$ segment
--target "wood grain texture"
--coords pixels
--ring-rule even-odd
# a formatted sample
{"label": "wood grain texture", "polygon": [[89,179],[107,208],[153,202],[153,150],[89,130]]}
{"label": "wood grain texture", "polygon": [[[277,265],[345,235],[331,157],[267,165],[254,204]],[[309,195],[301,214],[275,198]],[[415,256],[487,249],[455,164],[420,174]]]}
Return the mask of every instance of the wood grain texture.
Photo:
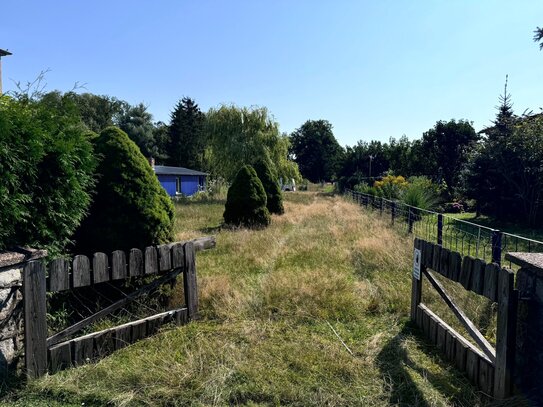
{"label": "wood grain texture", "polygon": [[159,268],[158,267],[158,255],[156,247],[152,246],[145,248],[145,265],[144,267],[145,275],[149,275],[158,273]]}
{"label": "wood grain texture", "polygon": [[70,289],[70,283],[69,268],[70,262],[66,259],[60,259],[54,259],[49,265],[49,287],[48,291],[52,292],[56,292]]}
{"label": "wood grain texture", "polygon": [[172,268],[171,253],[171,245],[163,244],[165,245],[162,245],[158,246],[159,267],[159,271],[163,272],[164,271],[170,270]]}
{"label": "wood grain texture", "polygon": [[128,277],[128,272],[127,267],[126,256],[125,251],[117,250],[112,253],[112,264],[111,271],[112,277],[111,275],[112,280],[116,280],[125,279]]}
{"label": "wood grain texture", "polygon": [[495,303],[497,301],[498,281],[498,275],[500,269],[498,265],[494,263],[486,264],[485,270],[484,281],[484,290],[483,295]]}
{"label": "wood grain texture", "polygon": [[185,301],[189,319],[192,320],[198,318],[198,292],[196,272],[195,255],[194,245],[191,241],[184,244],[185,266],[183,272],[184,276],[183,280],[184,284]]}
{"label": "wood grain texture", "polygon": [[88,286],[91,284],[90,261],[88,257],[83,255],[76,255],[73,260],[72,274],[73,282],[73,288]]}
{"label": "wood grain texture", "polygon": [[135,277],[144,275],[143,263],[144,265],[143,258],[143,254],[141,250],[133,248],[135,249],[131,249],[129,256],[129,273],[130,277]]}
{"label": "wood grain texture", "polygon": [[443,248],[439,245],[435,245],[433,251],[432,265],[431,269],[441,274],[440,270],[441,270],[440,266],[441,262],[441,252]]}
{"label": "wood grain texture", "polygon": [[445,248],[441,248],[440,261],[440,268],[439,273],[444,276],[444,277],[449,278],[449,258],[450,250]]}
{"label": "wood grain texture", "polygon": [[44,375],[48,368],[47,358],[48,358],[46,341],[47,337],[46,304],[46,271],[44,263],[40,261],[30,261],[24,266],[23,275],[24,326],[25,330],[24,340],[25,342],[25,354],[26,372],[29,378],[35,378]]}
{"label": "wood grain texture", "polygon": [[477,294],[482,295],[484,291],[484,282],[486,263],[481,259],[474,259],[472,266],[472,279],[470,289]]}
{"label": "wood grain texture", "polygon": [[173,245],[171,249],[172,257],[172,267],[175,268],[183,268],[185,265],[185,259],[184,248],[182,243],[178,243]]}
{"label": "wood grain texture", "polygon": [[104,253],[98,252],[94,253],[93,260],[93,274],[92,272],[93,278],[93,283],[95,284],[111,280],[110,279],[109,274],[108,256]]}
{"label": "wood grain texture", "polygon": [[50,369],[51,373],[54,373],[72,366],[72,344],[70,340],[69,342],[65,342],[52,347],[49,349]]}
{"label": "wood grain texture", "polygon": [[514,274],[512,270],[503,268],[499,270],[498,281],[498,305],[497,322],[496,345],[496,356],[494,386],[494,397],[501,400],[509,397],[512,393],[512,385],[515,350],[515,335],[518,292],[514,290]]}
{"label": "wood grain texture", "polygon": [[465,289],[469,289],[471,285],[473,270],[473,264],[474,260],[471,256],[466,256],[463,260],[462,264],[460,277],[459,282]]}

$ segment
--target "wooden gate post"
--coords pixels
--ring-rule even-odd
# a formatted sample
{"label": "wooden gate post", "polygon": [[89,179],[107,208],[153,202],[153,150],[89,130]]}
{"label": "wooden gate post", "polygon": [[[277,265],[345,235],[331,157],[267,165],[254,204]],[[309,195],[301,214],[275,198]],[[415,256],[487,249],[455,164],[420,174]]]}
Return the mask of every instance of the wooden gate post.
{"label": "wooden gate post", "polygon": [[[417,317],[418,307],[421,302],[422,296],[422,267],[425,267],[421,265],[421,272],[418,279],[413,274],[412,279],[412,286],[411,309],[411,320],[415,322]],[[422,251],[424,242],[417,238],[415,238],[414,244],[414,248]]]}
{"label": "wooden gate post", "polygon": [[27,263],[24,268],[23,275],[24,322],[25,332],[24,331],[25,357],[27,376],[31,378],[36,378],[46,373],[47,369],[47,346],[46,342],[47,338],[46,303],[46,275],[45,264],[41,261],[35,260]]}
{"label": "wooden gate post", "polygon": [[198,318],[198,295],[195,260],[195,250],[193,242],[187,242],[184,247],[185,253],[185,265],[183,273],[185,301],[188,313],[189,321]]}

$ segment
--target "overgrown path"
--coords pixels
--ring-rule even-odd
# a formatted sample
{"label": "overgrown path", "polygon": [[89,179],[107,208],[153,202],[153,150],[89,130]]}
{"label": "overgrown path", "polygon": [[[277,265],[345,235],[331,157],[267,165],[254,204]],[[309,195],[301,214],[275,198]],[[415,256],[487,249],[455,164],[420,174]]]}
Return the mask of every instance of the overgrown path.
{"label": "overgrown path", "polygon": [[286,214],[274,218],[271,226],[263,231],[217,230],[223,210],[222,203],[191,203],[177,206],[179,239],[196,237],[213,231],[217,236],[217,248],[198,257],[198,266],[202,320],[181,328],[166,330],[154,337],[123,349],[97,363],[59,373],[31,383],[24,390],[20,405],[47,405],[53,398],[67,404],[104,405],[280,405],[388,406],[483,405],[469,384],[412,334],[406,322],[409,304],[411,243],[379,220],[370,218],[354,205],[338,197],[302,191],[286,195]]}

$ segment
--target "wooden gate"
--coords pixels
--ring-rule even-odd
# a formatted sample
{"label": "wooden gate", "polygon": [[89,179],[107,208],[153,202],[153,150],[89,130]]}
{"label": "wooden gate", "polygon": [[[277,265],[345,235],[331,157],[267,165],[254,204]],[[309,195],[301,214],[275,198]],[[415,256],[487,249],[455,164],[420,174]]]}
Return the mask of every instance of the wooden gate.
{"label": "wooden gate", "polygon": [[[134,248],[127,253],[115,250],[109,257],[104,253],[95,253],[91,260],[88,256],[77,255],[70,261],[66,259],[56,259],[46,264],[42,261],[30,261],[24,269],[23,282],[25,333],[25,360],[28,377],[38,377],[49,371],[54,372],[69,366],[82,364],[89,360],[97,359],[138,340],[156,333],[160,326],[166,323],[184,324],[198,317],[198,298],[195,259],[196,251],[215,247],[215,238],[203,238],[187,242],[182,242],[166,245],[148,247],[143,251]],[[46,294],[65,291],[133,277],[158,277],[148,284],[124,296],[117,301],[69,327],[48,337]],[[133,301],[156,290],[164,284],[174,282],[181,273],[183,275],[185,306],[104,330],[73,338],[74,335],[98,320],[112,313]]]}
{"label": "wooden gate", "polygon": [[[467,256],[463,257],[458,253],[426,241],[415,239],[415,257],[420,256],[420,274],[414,270],[412,284],[411,318],[420,327],[431,342],[437,346],[458,369],[465,372],[472,382],[487,394],[499,399],[507,398],[512,392],[512,386],[515,340],[516,315],[518,292],[514,287],[514,273],[510,270],[493,263],[487,264],[482,260]],[[458,282],[466,289],[483,296],[497,303],[497,323],[496,350],[490,344],[453,300],[433,274],[435,272],[452,281]],[[440,318],[421,302],[423,276],[427,279],[452,311],[477,345],[474,345]]]}

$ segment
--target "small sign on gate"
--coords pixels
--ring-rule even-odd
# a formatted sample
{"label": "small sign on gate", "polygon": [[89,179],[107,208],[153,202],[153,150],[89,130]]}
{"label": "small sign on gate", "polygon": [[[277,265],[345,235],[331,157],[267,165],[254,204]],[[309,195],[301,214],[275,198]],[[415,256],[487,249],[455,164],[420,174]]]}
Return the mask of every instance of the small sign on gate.
{"label": "small sign on gate", "polygon": [[413,272],[413,276],[418,280],[420,280],[421,259],[421,250],[416,248],[414,250],[414,255]]}

